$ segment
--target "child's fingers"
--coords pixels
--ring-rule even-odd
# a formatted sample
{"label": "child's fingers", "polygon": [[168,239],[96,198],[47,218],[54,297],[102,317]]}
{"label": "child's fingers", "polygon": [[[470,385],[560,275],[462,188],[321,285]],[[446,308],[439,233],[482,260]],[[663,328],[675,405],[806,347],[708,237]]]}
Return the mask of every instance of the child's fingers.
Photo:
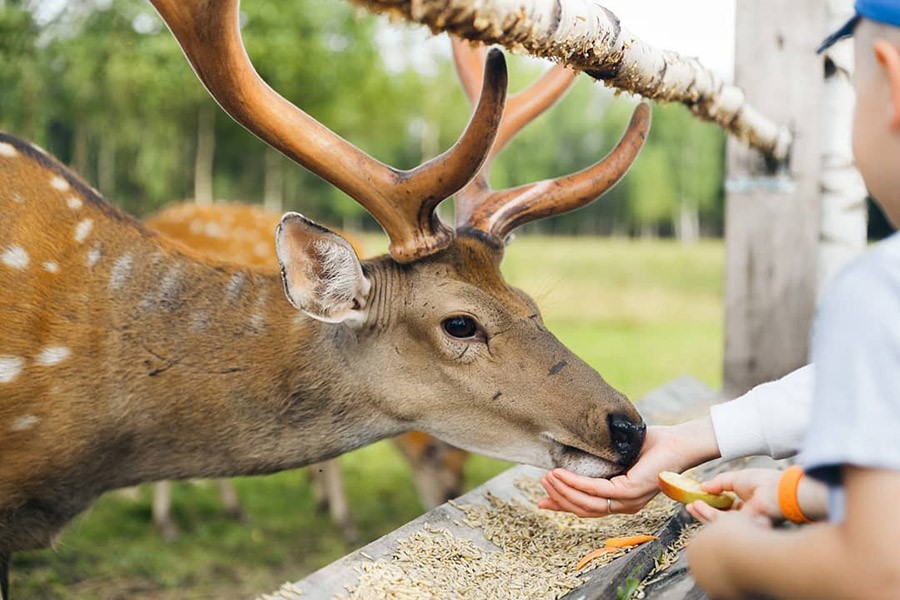
{"label": "child's fingers", "polygon": [[718,494],[724,491],[733,491],[735,486],[736,478],[740,475],[734,471],[717,474],[713,479],[701,483],[701,488],[708,493]]}
{"label": "child's fingers", "polygon": [[538,508],[544,509],[546,510],[561,511],[561,509],[557,503],[551,498],[547,497],[539,500],[537,504]]}
{"label": "child's fingers", "polygon": [[701,501],[694,501],[686,506],[687,511],[698,521],[705,524],[715,522],[722,513],[718,510]]}
{"label": "child's fingers", "polygon": [[555,480],[550,476],[544,478],[548,483],[549,487],[545,487],[552,500],[563,510],[574,514],[580,517],[589,517],[600,516],[589,511],[572,501],[563,491],[566,487],[557,480]]}
{"label": "child's fingers", "polygon": [[606,498],[615,498],[616,487],[608,480],[581,476],[562,469],[555,469],[548,475],[551,475],[569,486],[592,496]]}
{"label": "child's fingers", "polygon": [[587,494],[573,487],[567,485],[563,482],[551,476],[549,481],[556,489],[562,495],[569,501],[583,510],[593,516],[603,516],[610,514],[612,506],[608,499]]}

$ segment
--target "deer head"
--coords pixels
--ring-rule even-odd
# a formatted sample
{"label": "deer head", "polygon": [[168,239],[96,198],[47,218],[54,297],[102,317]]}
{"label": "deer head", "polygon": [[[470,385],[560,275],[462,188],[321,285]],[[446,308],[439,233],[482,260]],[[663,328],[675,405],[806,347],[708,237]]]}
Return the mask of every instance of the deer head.
{"label": "deer head", "polygon": [[[562,466],[587,475],[610,476],[621,472],[636,460],[645,428],[632,404],[555,338],[544,325],[535,303],[525,293],[506,284],[499,270],[506,238],[516,226],[585,205],[620,180],[638,153],[649,126],[649,109],[639,104],[623,139],[606,159],[572,176],[491,192],[483,166],[523,125],[555,101],[573,77],[558,67],[533,88],[510,100],[503,114],[507,76],[502,53],[492,49],[482,70],[479,54],[456,44],[457,65],[467,93],[474,103],[481,78],[481,92],[467,130],[450,150],[410,171],[400,171],[379,162],[330,131],[277,94],[259,78],[244,51],[238,25],[238,0],[152,0],[206,87],[228,113],[260,138],[353,197],[375,217],[390,238],[390,255],[361,262],[344,238],[294,212],[283,217],[275,235],[285,294],[292,306],[311,319],[335,327],[345,369],[341,377],[364,389],[375,410],[390,417],[400,428],[423,430],[460,447],[496,457],[547,467]],[[468,184],[457,199],[456,228],[443,224],[434,211],[438,204]]]}

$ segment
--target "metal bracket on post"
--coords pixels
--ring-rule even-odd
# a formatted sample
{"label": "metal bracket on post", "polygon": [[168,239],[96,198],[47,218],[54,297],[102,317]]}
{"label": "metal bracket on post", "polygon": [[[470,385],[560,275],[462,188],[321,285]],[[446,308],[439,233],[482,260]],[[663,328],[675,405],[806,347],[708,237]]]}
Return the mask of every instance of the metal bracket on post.
{"label": "metal bracket on post", "polygon": [[725,183],[725,189],[728,194],[746,194],[760,192],[771,194],[789,195],[795,193],[797,188],[797,183],[793,178],[787,175],[778,174],[773,176],[768,175],[760,176],[736,177],[727,179]]}

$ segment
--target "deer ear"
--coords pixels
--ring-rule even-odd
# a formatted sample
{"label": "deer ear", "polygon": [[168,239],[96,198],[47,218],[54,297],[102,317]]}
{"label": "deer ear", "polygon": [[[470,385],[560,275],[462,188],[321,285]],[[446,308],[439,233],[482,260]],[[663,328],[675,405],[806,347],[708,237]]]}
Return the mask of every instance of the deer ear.
{"label": "deer ear", "polygon": [[291,212],[283,216],[276,230],[276,250],[286,295],[292,305],[318,320],[331,323],[346,323],[354,327],[363,323],[367,314],[367,297],[372,283],[364,275],[358,258],[353,248],[344,238],[297,213]]}

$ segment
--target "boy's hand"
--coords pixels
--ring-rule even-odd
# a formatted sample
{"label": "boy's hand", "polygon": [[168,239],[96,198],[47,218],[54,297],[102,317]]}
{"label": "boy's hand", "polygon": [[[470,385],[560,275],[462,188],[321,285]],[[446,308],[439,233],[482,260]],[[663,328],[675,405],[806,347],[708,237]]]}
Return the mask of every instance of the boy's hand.
{"label": "boy's hand", "polygon": [[545,509],[571,512],[582,517],[600,517],[612,514],[632,514],[637,512],[658,493],[657,478],[659,472],[669,470],[680,472],[718,455],[718,449],[709,419],[705,418],[671,427],[649,427],[638,461],[627,473],[608,480],[580,476],[561,469],[556,469],[546,474],[541,483],[549,497],[538,502],[538,506]]}
{"label": "boy's hand", "polygon": [[[718,494],[728,490],[739,496],[740,502],[734,508],[754,516],[760,516],[779,521],[784,519],[778,501],[778,485],[782,472],[776,469],[746,469],[722,473],[701,485],[704,491]],[[709,522],[707,511],[697,514],[689,507],[689,512],[699,520],[705,522]]]}

